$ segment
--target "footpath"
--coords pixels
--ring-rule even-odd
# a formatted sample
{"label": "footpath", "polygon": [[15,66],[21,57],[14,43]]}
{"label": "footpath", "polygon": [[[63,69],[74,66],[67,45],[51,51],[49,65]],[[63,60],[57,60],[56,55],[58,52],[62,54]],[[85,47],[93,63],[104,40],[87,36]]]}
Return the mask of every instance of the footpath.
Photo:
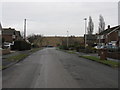
{"label": "footpath", "polygon": [[[88,53],[88,54],[80,52],[76,52],[76,54],[78,54],[80,56],[93,56],[99,58],[100,58],[100,55],[99,57],[97,53],[92,53],[94,54]],[[108,58],[107,56],[107,60],[118,62],[120,61],[119,59]]]}
{"label": "footpath", "polygon": [[11,51],[11,53],[10,54],[2,55],[2,70],[3,70],[19,62],[28,56],[37,51],[41,49],[40,48],[36,48],[34,49],[22,51]]}
{"label": "footpath", "polygon": [[65,51],[65,52],[78,55],[80,58],[84,58],[90,60],[103,64],[114,68],[119,68],[120,66],[120,60],[118,59],[107,58],[107,60],[100,60],[100,55],[99,57],[97,53],[88,53],[78,52],[70,50],[63,50],[61,51]]}

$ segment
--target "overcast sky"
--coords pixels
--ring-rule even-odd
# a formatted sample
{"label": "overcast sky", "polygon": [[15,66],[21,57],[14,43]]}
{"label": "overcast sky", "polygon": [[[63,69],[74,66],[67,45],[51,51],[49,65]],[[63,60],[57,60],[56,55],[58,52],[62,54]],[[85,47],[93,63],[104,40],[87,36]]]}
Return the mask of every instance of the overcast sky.
{"label": "overcast sky", "polygon": [[2,5],[2,27],[11,27],[22,32],[23,30],[23,21],[26,17],[27,21],[27,35],[33,34],[52,35],[66,35],[68,29],[70,35],[78,35],[82,36],[84,33],[85,32],[84,25],[85,24],[83,19],[86,17],[87,19],[90,15],[92,17],[94,24],[94,33],[98,32],[99,15],[102,14],[102,17],[103,15],[107,28],[107,25],[115,26],[118,25],[118,2],[3,2]]}

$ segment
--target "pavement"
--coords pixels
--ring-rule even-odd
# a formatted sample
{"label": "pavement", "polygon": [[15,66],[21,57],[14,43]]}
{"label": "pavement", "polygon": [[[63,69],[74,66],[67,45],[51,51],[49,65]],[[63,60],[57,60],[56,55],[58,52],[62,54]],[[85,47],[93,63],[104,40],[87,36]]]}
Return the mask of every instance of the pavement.
{"label": "pavement", "polygon": [[32,54],[23,60],[8,68],[2,71],[2,76],[3,76],[2,80],[2,84],[3,88],[117,88],[118,86],[118,69],[112,68],[102,64],[98,63],[85,59],[78,57],[78,55],[72,54],[67,53],[62,51],[57,50],[54,48],[45,48]]}
{"label": "pavement", "polygon": [[11,61],[7,60],[9,57],[14,56],[21,54],[29,54],[30,52],[30,50],[27,50],[23,51],[11,51],[11,53],[10,54],[2,55],[2,66],[5,68],[7,68],[15,64],[16,63],[18,62],[16,61]]}
{"label": "pavement", "polygon": [[[100,58],[100,55],[99,57],[97,53],[86,53],[88,54],[80,52],[74,52],[78,55],[81,56],[82,55],[93,56],[99,58]],[[119,62],[120,60],[118,59],[108,58],[107,56],[107,60],[116,61],[114,62]]]}

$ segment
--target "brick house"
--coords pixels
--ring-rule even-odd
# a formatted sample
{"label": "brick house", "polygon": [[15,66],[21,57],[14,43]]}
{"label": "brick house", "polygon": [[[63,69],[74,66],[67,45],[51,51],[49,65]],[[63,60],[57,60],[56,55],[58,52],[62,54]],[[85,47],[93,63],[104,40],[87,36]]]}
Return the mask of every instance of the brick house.
{"label": "brick house", "polygon": [[116,26],[111,28],[109,24],[108,27],[108,28],[97,35],[97,42],[100,43],[98,44],[103,46],[111,44],[114,46],[119,46],[120,48],[120,25]]}
{"label": "brick house", "polygon": [[16,31],[15,29],[11,28],[3,28],[2,31],[2,38],[4,38],[5,42],[9,42],[12,43],[13,41],[22,39],[20,32],[21,31]]}

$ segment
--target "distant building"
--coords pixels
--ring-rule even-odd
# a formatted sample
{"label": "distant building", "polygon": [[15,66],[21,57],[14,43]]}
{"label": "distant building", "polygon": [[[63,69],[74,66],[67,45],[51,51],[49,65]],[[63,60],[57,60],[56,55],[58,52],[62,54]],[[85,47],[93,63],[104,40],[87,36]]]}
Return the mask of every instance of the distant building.
{"label": "distant building", "polygon": [[98,35],[97,40],[100,45],[102,45],[102,46],[111,44],[115,46],[120,46],[120,25],[116,26],[111,28],[109,24],[108,27],[108,28],[100,33]]}
{"label": "distant building", "polygon": [[5,42],[10,42],[11,43],[16,40],[21,40],[22,38],[20,32],[21,31],[16,31],[15,29],[11,28],[3,28],[2,31],[2,38],[3,38]]}

